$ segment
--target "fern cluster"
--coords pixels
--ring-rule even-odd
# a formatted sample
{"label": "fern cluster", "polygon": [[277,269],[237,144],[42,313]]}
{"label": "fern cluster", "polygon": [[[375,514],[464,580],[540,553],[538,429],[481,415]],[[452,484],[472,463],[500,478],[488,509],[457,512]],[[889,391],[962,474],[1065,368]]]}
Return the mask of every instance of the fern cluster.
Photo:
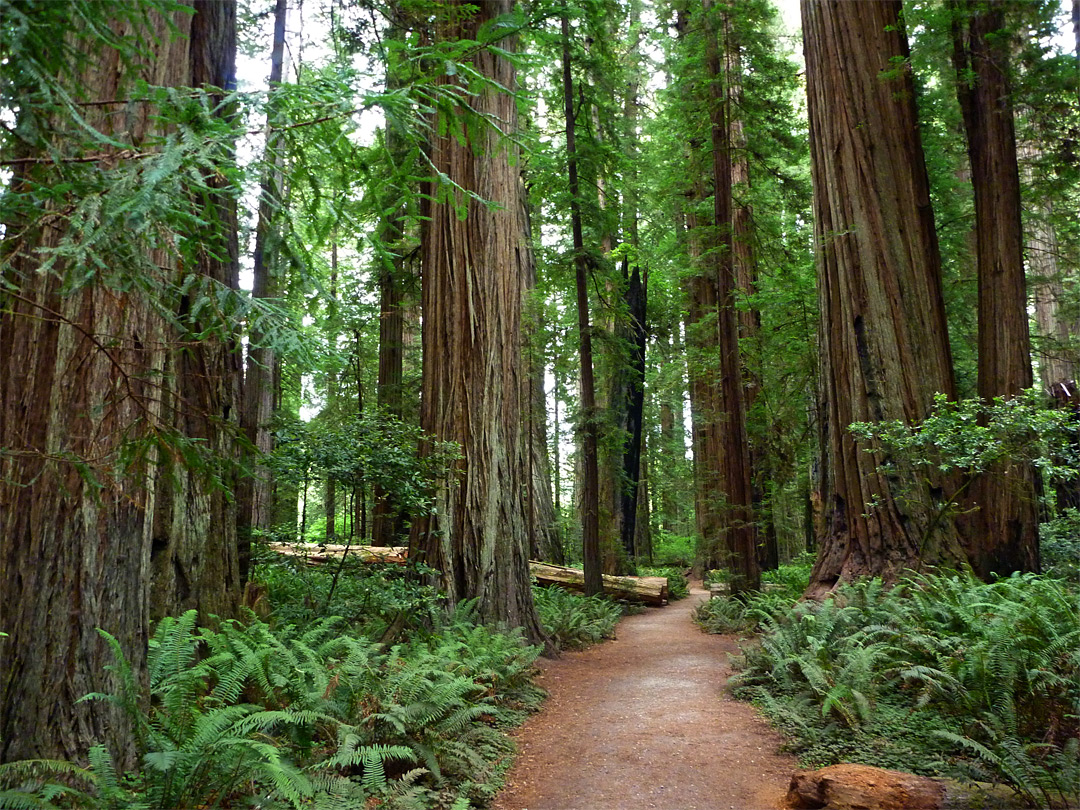
{"label": "fern cluster", "polygon": [[[744,592],[733,598],[713,598],[700,604],[694,611],[693,618],[705,632],[731,634],[754,631],[766,617],[784,615],[798,600],[806,589],[813,559],[805,555],[772,571],[764,571],[761,576],[763,590],[758,592]],[[723,570],[714,570],[707,573],[706,582],[729,582],[729,573]]]}
{"label": "fern cluster", "polygon": [[353,633],[340,618],[325,619],[300,630],[290,624],[274,628],[259,620],[221,622],[216,630],[197,626],[195,611],[160,622],[149,648],[149,694],[139,691],[130,668],[114,643],[123,688],[120,694],[87,696],[119,703],[136,729],[140,766],[134,773],[116,773],[110,753],[99,745],[88,752],[88,768],[60,762],[17,763],[0,768],[0,807],[174,808],[227,806],[247,797],[262,807],[357,807],[372,799],[387,808],[463,808],[490,800],[514,749],[503,729],[537,706],[542,694],[531,682],[538,649],[524,645],[519,635],[503,634],[472,623],[467,610],[445,620],[437,629],[390,648]]}
{"label": "fern cluster", "polygon": [[615,603],[601,596],[586,597],[568,592],[558,587],[533,587],[535,604],[545,630],[560,649],[579,649],[615,637],[615,626],[622,615],[622,609]]}
{"label": "fern cluster", "polygon": [[795,749],[815,765],[847,761],[1005,782],[1031,805],[1048,806],[1080,792],[1080,623],[1077,594],[1060,580],[1021,574],[989,584],[965,574],[919,576],[887,589],[878,579],[846,586],[821,604],[802,602],[789,611],[748,610],[763,628],[760,644],[747,649],[735,693],[754,701],[796,738]]}

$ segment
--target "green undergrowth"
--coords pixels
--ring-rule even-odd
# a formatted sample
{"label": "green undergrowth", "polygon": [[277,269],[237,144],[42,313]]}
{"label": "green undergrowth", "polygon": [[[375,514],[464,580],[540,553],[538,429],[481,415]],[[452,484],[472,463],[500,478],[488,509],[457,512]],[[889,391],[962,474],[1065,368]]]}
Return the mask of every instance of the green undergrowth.
{"label": "green undergrowth", "polygon": [[[263,558],[256,570],[259,615],[200,627],[194,611],[159,622],[149,647],[149,684],[141,689],[114,640],[115,668],[124,686],[118,694],[87,696],[116,704],[133,728],[137,746],[127,771],[114,767],[129,754],[97,746],[88,751],[84,763],[24,762],[0,766],[0,807],[126,809],[217,807],[302,808],[383,808],[387,810],[461,810],[489,805],[515,752],[507,731],[540,705],[544,693],[533,683],[539,647],[527,645],[519,633],[482,626],[469,602],[448,613],[418,570],[395,566],[299,567],[295,561]],[[541,618],[562,647],[580,647],[611,636],[622,610],[609,601],[538,589]]]}
{"label": "green undergrowth", "polygon": [[968,574],[915,575],[888,589],[877,579],[843,586],[822,603],[787,601],[800,592],[793,578],[791,588],[737,599],[714,599],[699,611],[698,621],[715,632],[759,630],[760,636],[746,645],[733,686],[736,697],[754,702],[791,740],[790,747],[808,767],[850,761],[925,774],[1004,783],[1030,806],[1055,806],[1080,798],[1080,625],[1077,590],[1066,581],[1045,576],[1019,575],[987,584]]}
{"label": "green undergrowth", "polygon": [[616,603],[602,596],[586,597],[571,593],[559,587],[533,587],[534,599],[542,624],[559,649],[580,649],[607,639],[615,638],[615,626],[623,614],[622,608]]}
{"label": "green undergrowth", "polygon": [[[766,617],[780,615],[789,610],[799,600],[806,589],[813,560],[809,555],[804,555],[788,564],[782,565],[776,570],[762,572],[762,590],[736,598],[716,597],[704,602],[695,609],[694,619],[705,632],[729,634],[746,633],[755,630]],[[731,578],[725,570],[712,570],[706,573],[705,586],[715,582],[728,582]]]}

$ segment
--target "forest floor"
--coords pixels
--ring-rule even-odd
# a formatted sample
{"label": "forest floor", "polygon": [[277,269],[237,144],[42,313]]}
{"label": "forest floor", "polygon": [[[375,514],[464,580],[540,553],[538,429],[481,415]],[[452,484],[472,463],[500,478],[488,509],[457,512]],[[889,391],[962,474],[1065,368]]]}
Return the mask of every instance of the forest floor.
{"label": "forest floor", "polygon": [[731,671],[728,655],[738,651],[736,637],[703,634],[690,618],[694,607],[709,595],[696,586],[688,598],[623,619],[617,627],[617,640],[541,663],[540,683],[550,694],[543,708],[515,734],[520,752],[493,810],[765,810],[780,807],[796,764],[794,758],[777,754],[781,739],[750,706],[733,700],[724,690]]}

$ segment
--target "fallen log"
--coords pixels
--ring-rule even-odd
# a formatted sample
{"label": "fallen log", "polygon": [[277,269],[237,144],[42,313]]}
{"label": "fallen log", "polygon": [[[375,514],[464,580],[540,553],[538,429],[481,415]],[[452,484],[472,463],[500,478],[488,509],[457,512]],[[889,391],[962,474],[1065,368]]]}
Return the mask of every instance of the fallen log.
{"label": "fallen log", "polygon": [[792,775],[786,806],[798,810],[941,810],[945,805],[946,788],[939,782],[930,778],[857,764],[839,764],[812,771],[799,771]]}
{"label": "fallen log", "polygon": [[[668,585],[666,577],[639,577],[602,575],[604,593],[615,598],[659,606],[667,605]],[[530,561],[530,571],[540,585],[556,585],[570,590],[584,592],[584,571],[534,561]]]}
{"label": "fallen log", "polygon": [[358,545],[349,546],[332,544],[328,545],[301,545],[277,543],[268,546],[271,550],[284,555],[302,557],[310,564],[317,565],[336,559],[341,559],[348,547],[348,557],[364,563],[391,563],[402,564],[406,562],[408,554],[408,547],[382,547]]}

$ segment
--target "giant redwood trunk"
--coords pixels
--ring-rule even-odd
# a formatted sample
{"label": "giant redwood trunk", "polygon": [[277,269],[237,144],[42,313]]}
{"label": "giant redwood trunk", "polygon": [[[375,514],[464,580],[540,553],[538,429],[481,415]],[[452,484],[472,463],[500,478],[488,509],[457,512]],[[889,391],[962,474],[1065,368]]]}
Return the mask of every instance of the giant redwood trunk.
{"label": "giant redwood trunk", "polygon": [[[527,502],[529,437],[525,428],[530,386],[523,355],[521,316],[525,280],[518,274],[517,251],[525,237],[516,149],[512,141],[479,118],[496,121],[507,134],[516,129],[515,69],[511,61],[491,50],[479,47],[472,58],[475,69],[491,83],[469,98],[475,114],[460,131],[461,122],[442,122],[430,145],[432,166],[471,195],[445,185],[433,190],[440,199],[428,204],[422,233],[423,379],[421,426],[438,440],[457,442],[462,457],[436,491],[436,515],[416,539],[424,561],[442,573],[442,584],[451,604],[474,598],[482,620],[522,628],[531,641],[542,641],[544,634],[533,605],[528,564],[529,535]],[[511,9],[511,0],[500,0],[471,7],[464,3],[447,3],[448,18],[438,22],[436,35],[443,40],[475,39],[484,23]],[[513,40],[501,40],[500,49],[513,48]],[[461,218],[454,205],[465,207],[467,215]],[[457,81],[456,77],[443,76],[441,83]]]}
{"label": "giant redwood trunk", "polygon": [[[983,400],[1012,396],[1033,384],[1026,296],[1019,170],[1008,74],[1010,42],[1000,34],[1005,27],[1004,4],[996,0],[976,3],[962,0],[953,3],[954,62],[958,75],[958,93],[966,131],[975,203],[978,291],[978,393]],[[1008,461],[982,475],[972,487],[972,505],[977,511],[968,518],[972,526],[968,552],[973,569],[980,577],[1039,569],[1038,524],[1035,471],[1029,463]]]}
{"label": "giant redwood trunk", "polygon": [[861,3],[844,0],[805,0],[801,3],[806,55],[820,310],[821,398],[825,526],[808,593],[821,594],[841,580],[868,575],[897,576],[906,569],[939,562],[958,564],[964,559],[952,525],[939,504],[951,494],[949,482],[930,481],[909,468],[881,471],[885,456],[847,431],[851,422],[916,421],[926,417],[936,392],[955,395],[942,295],[940,262],[907,57],[908,49],[900,16],[900,1]]}
{"label": "giant redwood trunk", "polygon": [[[124,765],[134,764],[131,732],[117,709],[105,701],[75,702],[87,692],[118,692],[112,657],[98,627],[114,635],[140,682],[144,677],[150,614],[196,607],[228,616],[237,597],[236,515],[226,489],[233,485],[228,472],[215,488],[206,473],[183,464],[178,441],[194,439],[207,448],[230,456],[232,428],[238,409],[238,366],[233,346],[224,338],[191,339],[207,325],[190,313],[192,301],[175,290],[182,277],[173,256],[161,248],[143,256],[139,267],[161,286],[155,293],[98,278],[65,289],[65,276],[86,270],[59,264],[41,273],[38,249],[54,247],[66,236],[63,210],[52,216],[6,223],[24,238],[5,244],[0,334],[0,573],[3,678],[0,682],[0,761],[37,757],[82,758],[90,741],[105,742]],[[232,80],[236,6],[226,2],[195,2],[195,15],[176,13],[169,21],[153,15],[134,68],[112,48],[94,47],[92,38],[65,34],[91,57],[69,79],[97,103],[128,98],[136,75],[158,85],[184,86],[209,82],[226,88]],[[205,204],[206,232],[185,234],[206,249],[185,271],[224,286],[235,285],[235,211],[224,195]],[[84,109],[85,122],[138,151],[154,152],[155,110],[150,103],[125,105],[123,116],[108,102]],[[56,115],[29,160],[52,153],[74,159],[112,149],[86,140],[79,125]],[[12,185],[16,193],[59,182],[67,167],[43,161],[22,166]],[[137,35],[129,20],[118,15],[112,26],[123,35]],[[149,301],[151,293],[159,307],[175,307],[172,324]]]}

